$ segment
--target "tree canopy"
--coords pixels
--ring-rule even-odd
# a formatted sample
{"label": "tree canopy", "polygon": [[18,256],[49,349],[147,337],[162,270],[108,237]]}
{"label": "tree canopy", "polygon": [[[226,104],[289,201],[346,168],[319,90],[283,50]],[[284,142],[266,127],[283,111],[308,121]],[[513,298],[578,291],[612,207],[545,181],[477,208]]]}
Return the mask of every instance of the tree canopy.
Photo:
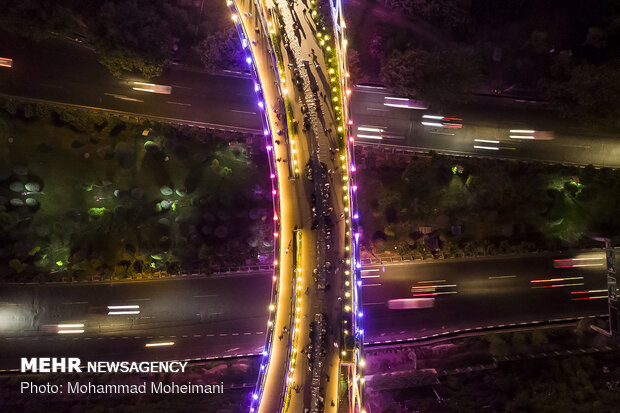
{"label": "tree canopy", "polygon": [[483,80],[480,61],[471,53],[466,51],[430,51],[409,49],[404,51],[397,50],[388,58],[383,66],[381,76],[386,85],[402,95],[423,101],[434,108],[439,109],[450,104],[462,102],[467,100],[467,93],[472,92]]}

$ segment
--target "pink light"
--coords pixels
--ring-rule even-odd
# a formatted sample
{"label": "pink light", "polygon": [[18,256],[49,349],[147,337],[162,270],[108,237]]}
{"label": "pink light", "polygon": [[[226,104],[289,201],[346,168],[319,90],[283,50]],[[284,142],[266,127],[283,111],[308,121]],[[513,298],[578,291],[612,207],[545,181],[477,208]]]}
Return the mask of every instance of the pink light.
{"label": "pink light", "polygon": [[267,151],[271,151],[272,150],[272,146],[271,145],[267,145],[266,148]]}
{"label": "pink light", "polygon": [[270,176],[271,179],[275,179],[276,175],[275,177],[275,174],[272,173]]}
{"label": "pink light", "polygon": [[356,168],[353,164],[351,167],[351,172],[355,172],[356,170]]}
{"label": "pink light", "polygon": [[274,231],[273,236],[277,238],[279,235],[276,231],[275,233]]}
{"label": "pink light", "polygon": [[264,131],[264,136],[268,136],[269,135],[269,131],[270,130],[266,129]]}
{"label": "pink light", "polygon": [[353,142],[354,140],[353,136],[350,136],[349,138],[349,142]]}
{"label": "pink light", "polygon": [[351,119],[349,119],[348,124],[351,125],[353,124],[353,120]]}
{"label": "pink light", "polygon": [[353,192],[356,192],[358,188],[357,185],[353,185],[352,188]]}
{"label": "pink light", "polygon": [[277,277],[274,275],[272,278],[272,279],[274,282],[277,281]]}
{"label": "pink light", "polygon": [[275,221],[279,220],[278,219],[278,215],[276,214],[274,214],[273,219]]}
{"label": "pink light", "polygon": [[272,194],[275,195],[277,194],[277,190],[273,189],[275,190],[272,190]]}

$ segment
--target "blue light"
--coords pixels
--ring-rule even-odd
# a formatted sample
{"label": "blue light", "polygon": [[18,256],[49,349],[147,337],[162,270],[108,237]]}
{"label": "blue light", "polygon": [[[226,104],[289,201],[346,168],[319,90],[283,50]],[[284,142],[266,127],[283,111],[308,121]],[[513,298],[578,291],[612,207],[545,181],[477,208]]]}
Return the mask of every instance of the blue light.
{"label": "blue light", "polygon": [[263,356],[267,356],[268,355],[267,351],[263,351],[262,354]]}
{"label": "blue light", "polygon": [[252,61],[251,57],[247,57],[246,60],[247,63],[250,64],[252,63]]}
{"label": "blue light", "polygon": [[356,213],[353,215],[353,219],[357,220],[358,218],[359,220],[359,216],[358,213]]}
{"label": "blue light", "polygon": [[362,281],[360,280],[357,281],[358,287],[361,287],[362,285]]}
{"label": "blue light", "polygon": [[257,92],[260,90],[260,87],[258,83],[255,83],[254,88],[256,93]]}
{"label": "blue light", "polygon": [[264,131],[264,136],[268,136],[269,135],[269,131],[270,130],[266,129]]}
{"label": "blue light", "polygon": [[264,109],[264,105],[263,101],[259,101],[258,104],[258,106],[262,109]]}
{"label": "blue light", "polygon": [[358,262],[356,265],[356,268],[360,269],[361,267],[361,263]]}
{"label": "blue light", "polygon": [[258,398],[258,396],[255,392],[252,397],[253,397],[254,400],[257,400]]}

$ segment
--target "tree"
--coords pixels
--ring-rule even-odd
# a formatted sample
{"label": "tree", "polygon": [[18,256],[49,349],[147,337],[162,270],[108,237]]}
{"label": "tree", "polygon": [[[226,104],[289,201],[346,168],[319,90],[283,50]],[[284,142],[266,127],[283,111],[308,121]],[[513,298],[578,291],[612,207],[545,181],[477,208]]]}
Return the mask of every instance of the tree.
{"label": "tree", "polygon": [[620,60],[613,60],[603,65],[597,66],[588,63],[573,65],[566,68],[570,63],[563,63],[564,69],[560,71],[547,92],[551,107],[563,117],[578,119],[584,122],[594,122],[603,126],[616,127],[620,126]]}
{"label": "tree", "polygon": [[212,71],[224,69],[234,69],[238,70],[243,67],[244,57],[243,49],[241,47],[239,39],[233,25],[227,30],[219,31],[211,34],[197,46],[197,51],[201,58],[203,64],[205,68]]}
{"label": "tree", "polygon": [[479,59],[471,53],[466,51],[441,51],[431,52],[420,50],[409,49],[404,52],[397,50],[385,61],[381,71],[381,75],[384,83],[402,95],[423,101],[435,109],[440,109],[450,104],[463,102],[468,99],[467,94],[475,90],[483,81],[481,66]]}
{"label": "tree", "polygon": [[167,64],[169,55],[173,42],[172,36],[169,30],[167,21],[156,8],[156,5],[149,2],[143,2],[139,5],[136,0],[119,2],[107,1],[99,11],[95,33],[97,38],[95,45],[101,63],[107,67],[115,76],[119,76],[125,71],[130,72],[139,71],[146,79],[158,75]]}

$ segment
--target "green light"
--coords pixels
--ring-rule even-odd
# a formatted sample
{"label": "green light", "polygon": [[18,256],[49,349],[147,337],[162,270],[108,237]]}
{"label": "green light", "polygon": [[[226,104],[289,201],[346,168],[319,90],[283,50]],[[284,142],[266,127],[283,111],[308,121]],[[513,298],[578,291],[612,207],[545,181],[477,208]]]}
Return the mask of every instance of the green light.
{"label": "green light", "polygon": [[153,263],[150,264],[151,268],[155,268],[156,264],[155,266],[155,263],[151,262]]}
{"label": "green light", "polygon": [[57,262],[56,260],[56,265],[59,266],[63,266],[63,261],[59,260]]}
{"label": "green light", "polygon": [[92,216],[101,216],[105,213],[106,209],[105,207],[101,207],[99,208],[90,208],[89,210],[89,214]]}

